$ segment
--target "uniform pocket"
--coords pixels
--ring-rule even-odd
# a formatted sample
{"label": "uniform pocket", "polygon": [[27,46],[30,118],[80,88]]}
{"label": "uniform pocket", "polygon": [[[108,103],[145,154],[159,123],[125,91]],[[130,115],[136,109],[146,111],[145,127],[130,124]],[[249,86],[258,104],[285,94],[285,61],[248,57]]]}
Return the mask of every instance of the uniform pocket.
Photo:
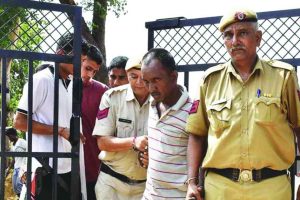
{"label": "uniform pocket", "polygon": [[220,99],[222,100],[218,100],[211,103],[211,105],[207,106],[207,110],[208,116],[212,130],[212,131],[218,135],[221,135],[219,134],[223,132],[222,131],[230,126],[230,118],[231,102],[232,104],[231,99]]}
{"label": "uniform pocket", "polygon": [[255,104],[255,122],[259,124],[268,125],[274,125],[283,117],[283,113],[282,113],[280,108],[281,102],[280,98],[270,97],[260,97],[253,100],[255,101],[254,106]]}
{"label": "uniform pocket", "polygon": [[130,123],[122,122],[118,121],[117,124],[117,137],[123,138],[132,137],[134,136],[134,131],[133,127],[134,127],[133,121]]}

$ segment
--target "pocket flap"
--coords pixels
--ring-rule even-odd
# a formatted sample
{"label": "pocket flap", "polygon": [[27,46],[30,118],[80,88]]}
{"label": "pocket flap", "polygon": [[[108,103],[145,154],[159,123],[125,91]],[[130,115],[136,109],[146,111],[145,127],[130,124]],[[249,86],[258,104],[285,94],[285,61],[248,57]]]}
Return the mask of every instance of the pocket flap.
{"label": "pocket flap", "polygon": [[260,104],[258,103],[263,103],[268,106],[274,104],[278,106],[279,108],[280,106],[280,100],[281,102],[280,98],[272,97],[258,97],[260,98],[256,98],[255,101],[255,105]]}
{"label": "pocket flap", "polygon": [[224,109],[224,108],[231,109],[231,99],[220,99],[218,100],[217,100],[211,103],[212,104],[208,106],[207,109],[210,110],[218,111],[218,112]]}

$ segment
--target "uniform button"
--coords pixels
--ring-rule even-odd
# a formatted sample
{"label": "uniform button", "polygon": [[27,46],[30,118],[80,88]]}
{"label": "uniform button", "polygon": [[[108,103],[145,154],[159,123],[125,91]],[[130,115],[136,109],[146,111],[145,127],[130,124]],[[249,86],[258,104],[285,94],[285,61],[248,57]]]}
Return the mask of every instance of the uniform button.
{"label": "uniform button", "polygon": [[247,153],[242,153],[242,156],[245,157],[247,156]]}
{"label": "uniform button", "polygon": [[242,132],[244,134],[248,133],[247,132],[247,129],[243,129]]}

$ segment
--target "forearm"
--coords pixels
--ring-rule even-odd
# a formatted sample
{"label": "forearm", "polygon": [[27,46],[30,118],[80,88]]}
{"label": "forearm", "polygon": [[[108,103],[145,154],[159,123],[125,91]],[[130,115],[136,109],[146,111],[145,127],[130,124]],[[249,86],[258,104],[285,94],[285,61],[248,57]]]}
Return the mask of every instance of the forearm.
{"label": "forearm", "polygon": [[[199,176],[199,169],[202,163],[205,151],[205,143],[206,137],[197,136],[192,134],[189,135],[188,148],[188,154],[187,158],[188,162],[188,178],[200,177]],[[194,182],[198,181],[196,180],[198,179],[193,179]]]}
{"label": "forearm", "polygon": [[[34,120],[32,120],[32,132],[36,134],[47,135],[53,135],[53,126],[51,125],[44,124]],[[15,117],[14,119],[13,126],[17,129],[23,131],[27,131],[28,129],[27,119],[27,115],[23,114],[24,113],[17,112]],[[59,128],[59,132],[62,132],[63,130],[63,128]]]}
{"label": "forearm", "polygon": [[114,152],[125,151],[133,148],[133,137],[125,138],[120,138],[108,136],[99,136],[101,137],[97,137],[97,142],[98,148],[102,151]]}

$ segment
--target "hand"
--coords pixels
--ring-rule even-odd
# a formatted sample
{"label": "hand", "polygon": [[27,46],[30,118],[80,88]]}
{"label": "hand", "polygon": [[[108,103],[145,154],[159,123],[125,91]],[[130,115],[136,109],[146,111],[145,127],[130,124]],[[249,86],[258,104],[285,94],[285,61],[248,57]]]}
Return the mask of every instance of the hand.
{"label": "hand", "polygon": [[202,191],[203,189],[202,187],[198,187],[196,184],[191,182],[188,186],[188,192],[187,190],[186,200],[204,200],[204,198],[202,198],[200,194],[204,191]]}
{"label": "hand", "polygon": [[64,127],[60,127],[58,130],[58,133],[59,135],[67,140],[69,140],[70,134],[70,130],[69,129]]}
{"label": "hand", "polygon": [[148,140],[147,136],[138,136],[140,137],[136,137],[133,145],[134,145],[136,149],[142,152],[147,151],[148,147]]}
{"label": "hand", "polygon": [[27,172],[24,172],[20,179],[22,184],[26,184],[27,176]]}
{"label": "hand", "polygon": [[80,134],[80,138],[83,144],[87,143],[86,142],[86,138],[81,132]]}
{"label": "hand", "polygon": [[140,165],[144,168],[147,168],[148,166],[148,162],[149,160],[148,155],[148,151],[144,151],[146,152],[140,152],[138,153],[138,157]]}

